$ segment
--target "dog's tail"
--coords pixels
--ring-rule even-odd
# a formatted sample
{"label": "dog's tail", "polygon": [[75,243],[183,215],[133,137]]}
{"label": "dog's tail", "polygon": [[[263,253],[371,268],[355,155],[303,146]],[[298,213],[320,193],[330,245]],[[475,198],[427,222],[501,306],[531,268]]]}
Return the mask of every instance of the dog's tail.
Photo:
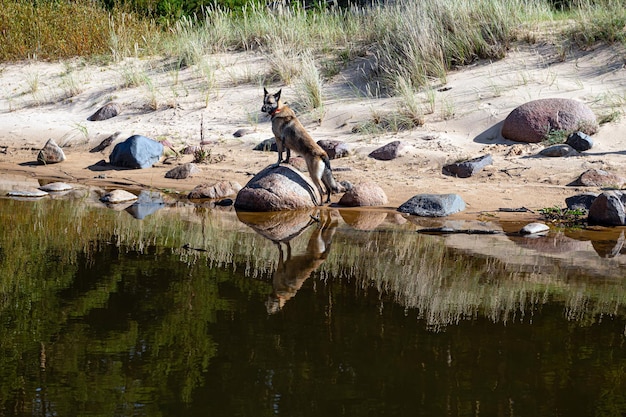
{"label": "dog's tail", "polygon": [[337,193],[341,192],[341,186],[338,184],[333,175],[329,157],[326,154],[321,157],[324,163],[325,167],[322,176],[322,181],[328,190],[332,190],[333,193]]}

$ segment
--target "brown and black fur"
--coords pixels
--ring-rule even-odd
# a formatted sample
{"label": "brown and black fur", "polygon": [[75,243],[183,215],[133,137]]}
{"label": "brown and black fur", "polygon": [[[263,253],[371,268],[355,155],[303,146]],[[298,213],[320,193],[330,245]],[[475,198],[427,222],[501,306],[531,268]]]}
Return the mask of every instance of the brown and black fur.
{"label": "brown and black fur", "polygon": [[[289,163],[291,149],[305,159],[311,179],[319,191],[322,201],[324,196],[322,184],[326,187],[326,204],[330,202],[331,192],[339,190],[337,184],[333,177],[328,155],[311,137],[297,118],[293,110],[281,101],[281,90],[274,94],[270,94],[264,87],[264,98],[263,105],[261,110],[271,116],[272,130],[275,137],[278,150],[278,162],[273,166],[278,166],[282,162]],[[286,160],[282,160],[283,151],[286,151]]]}

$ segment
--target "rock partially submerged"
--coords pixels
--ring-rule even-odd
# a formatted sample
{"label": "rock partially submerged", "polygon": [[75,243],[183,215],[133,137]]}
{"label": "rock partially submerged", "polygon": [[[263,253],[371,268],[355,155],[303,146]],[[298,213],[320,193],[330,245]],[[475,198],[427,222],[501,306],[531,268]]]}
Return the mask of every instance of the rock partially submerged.
{"label": "rock partially submerged", "polygon": [[615,191],[606,191],[599,195],[593,202],[589,210],[588,221],[591,224],[614,226],[626,226],[626,211],[625,207],[626,203],[626,194],[617,190]]}
{"label": "rock partially submerged", "polygon": [[421,194],[413,197],[401,205],[398,209],[400,212],[425,217],[441,217],[450,215],[461,211],[465,209],[465,204],[462,198],[456,194]]}
{"label": "rock partially submerged", "polygon": [[114,204],[118,204],[136,200],[139,198],[135,195],[125,190],[118,189],[110,192],[101,197],[101,201],[105,203]]}
{"label": "rock partially submerged", "polygon": [[206,183],[197,185],[188,195],[188,199],[220,199],[230,196],[234,196],[243,188],[238,182],[232,181],[220,181],[212,184]]}
{"label": "rock partially submerged", "polygon": [[534,236],[540,235],[547,234],[550,230],[549,226],[543,223],[538,222],[534,222],[526,225],[518,232],[522,235],[536,235]]}
{"label": "rock partially submerged", "polygon": [[39,187],[40,190],[47,192],[62,192],[71,190],[74,188],[72,185],[62,182],[55,182],[47,184],[46,184]]}
{"label": "rock partially submerged", "polygon": [[47,196],[48,194],[47,192],[37,189],[26,189],[22,190],[12,190],[7,193],[8,197],[23,198],[41,198]]}
{"label": "rock partially submerged", "polygon": [[374,206],[381,206],[388,203],[388,199],[383,189],[373,182],[365,182],[353,186],[350,190],[346,191],[339,201],[337,205],[351,207]]}

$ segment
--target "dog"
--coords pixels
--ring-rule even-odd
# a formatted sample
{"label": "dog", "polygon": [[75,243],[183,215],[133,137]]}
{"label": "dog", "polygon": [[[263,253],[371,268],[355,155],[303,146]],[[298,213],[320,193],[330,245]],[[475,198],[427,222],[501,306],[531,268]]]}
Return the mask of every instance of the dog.
{"label": "dog", "polygon": [[[264,87],[264,99],[261,111],[268,114],[271,118],[272,124],[272,130],[275,137],[278,150],[278,161],[273,166],[278,167],[282,162],[288,163],[291,155],[291,150],[299,154],[305,159],[309,174],[320,195],[322,201],[324,197],[323,183],[326,189],[326,203],[330,202],[331,192],[338,192],[339,188],[333,176],[328,155],[311,137],[297,118],[294,111],[280,100],[282,89],[272,95]],[[286,159],[283,161],[283,151],[286,151]]]}

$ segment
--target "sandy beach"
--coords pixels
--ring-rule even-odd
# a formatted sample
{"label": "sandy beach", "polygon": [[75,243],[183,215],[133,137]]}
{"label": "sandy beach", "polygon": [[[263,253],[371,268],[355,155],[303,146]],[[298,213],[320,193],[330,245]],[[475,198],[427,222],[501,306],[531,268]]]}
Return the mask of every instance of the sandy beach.
{"label": "sandy beach", "polygon": [[[444,84],[434,85],[432,93],[424,93],[425,125],[408,131],[391,132],[369,131],[353,132],[378,115],[398,110],[400,100],[366,94],[358,62],[325,82],[323,111],[298,115],[314,138],[344,141],[350,149],[350,156],[331,161],[337,180],[355,183],[374,181],[386,191],[392,209],[418,193],[458,193],[467,204],[466,215],[507,208],[527,207],[533,210],[563,205],[566,197],[587,191],[601,191],[568,185],[587,169],[599,168],[626,178],[626,121],[623,117],[626,100],[626,73],[623,48],[617,46],[576,53],[563,61],[554,46],[521,46],[511,50],[505,59],[494,62],[480,62],[450,73]],[[281,88],[286,102],[298,102],[296,85],[264,84],[262,75],[268,66],[260,53],[233,53],[206,57],[214,69],[215,83],[210,89],[197,68],[172,71],[165,59],[131,59],[104,66],[77,61],[60,63],[30,62],[3,64],[0,68],[0,172],[48,181],[55,180],[104,188],[156,189],[186,193],[199,184],[231,179],[245,185],[251,176],[276,160],[276,153],[251,150],[256,144],[272,136],[269,119],[260,112],[264,85],[271,91]],[[580,156],[553,158],[536,156],[543,144],[518,144],[501,138],[501,123],[514,108],[531,100],[554,97],[569,98],[585,102],[599,118],[610,113],[619,115],[593,135],[594,147]],[[193,161],[193,155],[183,155],[141,170],[125,170],[99,166],[98,161],[107,160],[113,145],[98,153],[88,151],[117,131],[119,142],[136,133],[158,140],[166,139],[178,150],[204,142],[213,162],[199,165],[200,173],[183,180],[166,179],[164,174],[178,164]],[[443,165],[491,153],[494,163],[473,177],[462,179],[442,174]],[[393,161],[377,161],[367,156],[372,150],[397,139],[409,145],[403,155]],[[67,159],[60,164],[38,165],[37,153],[50,138],[64,149]],[[109,101],[117,103],[123,108],[118,116],[105,121],[89,122],[87,118]],[[149,82],[128,86],[129,73],[140,74]],[[249,132],[240,138],[233,135],[240,128]],[[334,195],[332,201],[337,202],[341,195]]]}

